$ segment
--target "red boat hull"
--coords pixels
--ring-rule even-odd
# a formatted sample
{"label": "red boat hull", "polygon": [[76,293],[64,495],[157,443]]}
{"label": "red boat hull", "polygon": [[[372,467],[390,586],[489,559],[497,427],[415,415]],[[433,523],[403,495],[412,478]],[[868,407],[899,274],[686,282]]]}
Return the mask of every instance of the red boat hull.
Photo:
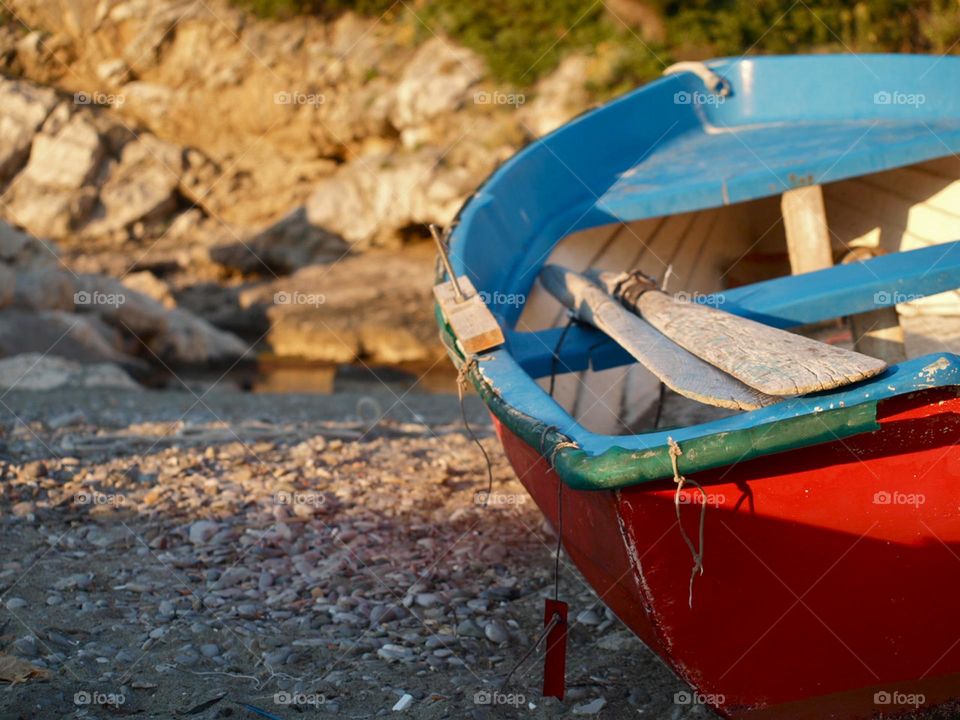
{"label": "red boat hull", "polygon": [[[619,491],[563,491],[563,540],[566,551],[606,604],[710,704],[729,718],[871,718],[960,698],[960,468],[960,400],[951,392],[931,391],[884,402],[878,407],[878,431],[828,444],[765,457],[693,476],[707,491],[704,573],[696,578],[692,610],[687,603],[692,560],[677,523],[673,482],[657,482]],[[499,436],[516,472],[545,515],[556,526],[558,477],[540,454],[497,422]],[[700,510],[696,490],[684,491],[680,508],[683,527],[695,541]]]}

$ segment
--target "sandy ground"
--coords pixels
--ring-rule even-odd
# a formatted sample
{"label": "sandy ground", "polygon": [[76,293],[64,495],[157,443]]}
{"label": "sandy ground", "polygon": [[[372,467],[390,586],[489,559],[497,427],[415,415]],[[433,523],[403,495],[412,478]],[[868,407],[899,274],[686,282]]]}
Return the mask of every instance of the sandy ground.
{"label": "sandy ground", "polygon": [[[577,619],[572,628],[565,702],[540,698],[541,662],[522,666],[495,706],[486,703],[538,632],[544,597],[552,591],[554,538],[506,464],[478,402],[470,397],[469,413],[494,461],[495,489],[503,503],[483,509],[475,497],[487,482],[482,457],[461,430],[455,398],[435,395],[341,394],[331,396],[222,394],[79,392],[9,393],[0,402],[0,457],[4,474],[0,499],[0,654],[25,659],[47,676],[0,688],[0,718],[294,718],[306,716],[462,718],[587,716],[670,718],[714,718],[706,708],[673,701],[684,687],[600,602],[564,557],[560,590]],[[386,419],[370,428],[369,420],[386,411]]]}

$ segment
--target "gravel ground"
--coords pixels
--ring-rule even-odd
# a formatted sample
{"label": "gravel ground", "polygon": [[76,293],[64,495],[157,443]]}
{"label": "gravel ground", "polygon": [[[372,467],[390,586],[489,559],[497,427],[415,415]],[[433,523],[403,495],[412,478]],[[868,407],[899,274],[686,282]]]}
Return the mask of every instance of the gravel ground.
{"label": "gravel ground", "polygon": [[[156,392],[11,392],[0,399],[0,545],[0,656],[15,656],[37,667],[39,677],[0,687],[0,718],[295,718],[304,716],[461,718],[577,716],[675,718],[715,717],[703,707],[673,703],[683,684],[604,608],[573,567],[564,562],[560,591],[574,614],[568,662],[568,697],[563,703],[540,698],[541,663],[536,659],[519,670],[495,707],[484,703],[539,631],[543,597],[552,591],[554,538],[504,460],[475,397],[468,411],[495,463],[495,490],[506,502],[484,509],[475,498],[486,482],[483,459],[461,430],[455,398],[434,395],[346,394],[315,396]],[[366,422],[385,411],[386,418],[371,428]]]}

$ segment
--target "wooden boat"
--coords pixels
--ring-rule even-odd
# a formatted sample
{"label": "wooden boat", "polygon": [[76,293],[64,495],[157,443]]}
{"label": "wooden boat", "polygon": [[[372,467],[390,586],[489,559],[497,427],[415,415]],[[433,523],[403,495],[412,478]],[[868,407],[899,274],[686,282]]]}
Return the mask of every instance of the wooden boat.
{"label": "wooden boat", "polygon": [[[960,696],[960,504],[956,485],[960,480],[960,357],[949,351],[948,316],[960,313],[960,158],[960,57],[853,55],[722,59],[667,76],[583,116],[529,146],[499,168],[464,206],[448,238],[453,271],[470,279],[498,320],[506,341],[464,369],[493,415],[497,432],[519,478],[561,535],[565,550],[605,603],[718,713],[731,718],[867,718],[944,703]],[[619,346],[594,328],[568,325],[562,308],[535,280],[547,262],[578,270],[636,268],[660,279],[671,265],[670,291],[777,328],[794,328],[896,306],[907,327],[908,358],[867,381],[709,420],[654,428],[660,383]],[[855,246],[887,251],[876,259],[758,281],[769,259],[788,256],[781,211],[784,193],[820,185],[836,258]],[[679,471],[706,490],[704,573],[696,578],[692,608],[688,600],[692,556],[679,530],[669,438],[680,446]],[[694,538],[700,514],[695,490],[680,492],[680,524]],[[443,315],[437,316],[454,362],[463,366],[465,353]],[[558,482],[562,484],[562,523],[558,523]]]}

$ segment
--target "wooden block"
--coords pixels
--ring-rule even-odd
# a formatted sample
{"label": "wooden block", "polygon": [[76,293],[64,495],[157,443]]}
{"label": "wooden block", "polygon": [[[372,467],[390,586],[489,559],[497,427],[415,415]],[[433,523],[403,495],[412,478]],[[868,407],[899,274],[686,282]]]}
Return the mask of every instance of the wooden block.
{"label": "wooden block", "polygon": [[827,268],[833,264],[829,229],[827,225],[825,208],[821,186],[813,185],[797,188],[783,193],[781,203],[792,273],[799,274]]}
{"label": "wooden block", "polygon": [[457,299],[453,281],[448,281],[433,287],[435,299],[465,353],[474,354],[488,350],[503,344],[505,340],[498,322],[466,276],[459,276],[458,281],[464,296],[463,300]]}

